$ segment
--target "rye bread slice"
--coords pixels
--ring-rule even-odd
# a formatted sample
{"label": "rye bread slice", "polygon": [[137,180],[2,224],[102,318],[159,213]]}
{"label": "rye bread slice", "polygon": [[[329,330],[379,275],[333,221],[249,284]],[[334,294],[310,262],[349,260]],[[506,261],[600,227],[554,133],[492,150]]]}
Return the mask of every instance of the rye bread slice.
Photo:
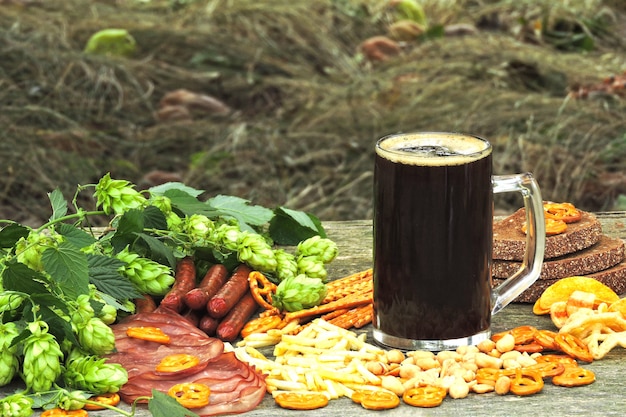
{"label": "rye bread slice", "polygon": [[[615,291],[618,295],[623,296],[626,291],[626,261],[622,261],[622,262],[610,268],[591,274],[585,275],[599,281]],[[526,303],[534,303],[548,287],[560,279],[555,279],[553,280],[538,280],[519,296],[513,302]],[[497,279],[492,279],[492,285],[497,286],[505,280]]]}
{"label": "rye bread slice", "polygon": [[[582,217],[580,221],[569,224],[565,233],[546,237],[545,259],[556,258],[576,252],[596,244],[602,236],[602,226],[594,214],[587,212],[582,212]],[[504,219],[494,222],[493,231],[493,258],[501,260],[522,261],[526,244],[526,236],[521,230],[522,225],[525,221],[525,210],[522,208]]]}
{"label": "rye bread slice", "polygon": [[[622,239],[602,235],[599,242],[590,247],[568,255],[544,261],[541,274],[539,278],[544,280],[557,279],[569,276],[578,275],[586,275],[607,269],[623,261],[625,254],[625,245]],[[514,274],[521,267],[521,262],[514,261],[494,260],[492,268],[492,274],[494,278],[505,279]]]}

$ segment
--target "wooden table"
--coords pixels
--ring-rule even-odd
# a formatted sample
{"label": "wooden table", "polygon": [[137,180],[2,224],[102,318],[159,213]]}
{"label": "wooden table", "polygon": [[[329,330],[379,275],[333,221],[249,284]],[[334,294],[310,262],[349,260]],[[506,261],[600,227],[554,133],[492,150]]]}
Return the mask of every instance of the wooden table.
{"label": "wooden table", "polygon": [[[555,387],[548,382],[541,393],[526,397],[518,397],[514,395],[499,396],[493,393],[485,394],[470,394],[467,398],[455,400],[448,397],[440,407],[429,409],[420,409],[401,404],[398,408],[383,412],[369,411],[345,398],[331,401],[327,408],[297,413],[303,417],[328,416],[360,417],[368,415],[377,416],[440,416],[472,416],[476,415],[497,416],[623,416],[626,408],[626,350],[617,347],[605,359],[583,366],[595,372],[596,382],[587,386],[572,388]],[[329,267],[330,278],[338,278],[372,267],[372,221],[351,221],[347,222],[329,222],[324,224],[329,237],[339,245],[339,256]],[[530,304],[511,304],[493,318],[492,330],[496,332],[505,330],[521,325],[531,325],[541,328],[555,329],[548,317],[534,315]],[[621,212],[597,213],[605,234],[626,239],[626,212]],[[279,409],[267,394],[262,403],[254,410],[246,414],[253,416],[289,416],[297,412]],[[91,416],[118,416],[110,412],[91,412]],[[136,416],[151,416],[146,408],[137,410]],[[10,387],[5,387],[2,392],[10,392]],[[362,330],[371,333],[371,326]],[[370,333],[367,340],[373,343]]]}

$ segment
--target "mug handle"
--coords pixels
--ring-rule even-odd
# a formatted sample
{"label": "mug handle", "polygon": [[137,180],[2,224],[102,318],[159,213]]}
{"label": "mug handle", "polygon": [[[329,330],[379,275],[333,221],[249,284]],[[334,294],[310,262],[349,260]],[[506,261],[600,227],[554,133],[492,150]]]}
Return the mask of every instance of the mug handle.
{"label": "mug handle", "polygon": [[526,248],[522,265],[518,271],[492,290],[491,301],[492,314],[498,313],[538,279],[541,272],[545,249],[545,224],[543,202],[538,184],[531,173],[497,176],[492,177],[493,192],[498,193],[516,191],[522,194],[525,208],[527,229]]}

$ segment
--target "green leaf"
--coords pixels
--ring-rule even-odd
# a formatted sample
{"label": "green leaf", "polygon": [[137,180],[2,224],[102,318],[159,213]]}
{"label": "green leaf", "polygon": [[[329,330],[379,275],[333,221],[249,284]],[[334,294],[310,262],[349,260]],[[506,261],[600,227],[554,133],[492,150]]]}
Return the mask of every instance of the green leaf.
{"label": "green leaf", "polygon": [[50,333],[54,335],[59,343],[65,339],[75,345],[79,344],[70,322],[68,322],[62,318],[46,305],[40,303],[40,307],[39,314],[41,314],[41,318],[48,324]]}
{"label": "green leaf", "polygon": [[59,286],[62,292],[67,295],[74,298],[79,295],[88,293],[88,287],[89,279],[87,258],[86,255],[69,242],[61,242],[57,248],[49,248],[45,250],[42,255],[42,260],[45,270]]}
{"label": "green leaf", "polygon": [[137,209],[132,209],[125,212],[121,217],[118,222],[116,234],[125,235],[143,231],[145,222],[144,221],[144,217],[142,211]]}
{"label": "green leaf", "polygon": [[274,242],[280,245],[295,245],[304,240],[313,236],[318,235],[325,238],[326,234],[319,220],[315,216],[299,211],[292,210],[282,207],[280,207],[275,210],[274,218],[270,222],[269,233]]}
{"label": "green leaf", "polygon": [[256,226],[264,225],[270,221],[274,215],[273,210],[257,205],[250,205],[248,200],[233,196],[218,195],[206,201],[206,203],[218,211],[220,215],[233,217],[239,221],[240,226],[244,224]]}
{"label": "green leaf", "polygon": [[218,215],[217,211],[205,203],[200,201],[194,196],[178,189],[173,189],[166,191],[165,196],[171,199],[172,207],[179,210],[186,215],[198,214],[202,214],[210,218],[214,218]]}
{"label": "green leaf", "polygon": [[143,212],[143,220],[144,228],[153,229],[163,230],[167,230],[168,228],[166,217],[160,209],[154,206],[147,206]]}
{"label": "green leaf", "polygon": [[153,417],[183,417],[187,416],[192,417],[200,417],[188,409],[179,404],[177,400],[170,396],[157,390],[153,389],[152,392],[152,397],[148,403],[148,408]]}
{"label": "green leaf", "polygon": [[65,237],[66,241],[70,243],[76,247],[80,249],[89,246],[95,242],[96,242],[96,238],[91,235],[84,230],[78,228],[69,224],[64,223],[56,224],[56,231]]}
{"label": "green leaf", "polygon": [[99,291],[110,296],[119,301],[141,297],[141,295],[127,278],[121,275],[118,270],[124,263],[120,260],[116,258],[102,255],[88,255],[87,257],[89,272],[89,279],[90,283],[94,284]]}
{"label": "green leaf", "polygon": [[52,221],[60,218],[67,215],[68,209],[68,204],[60,190],[58,188],[47,194],[50,200],[53,212],[49,220]]}
{"label": "green leaf", "polygon": [[24,264],[14,261],[9,261],[5,266],[5,268],[2,273],[2,283],[4,290],[16,291],[29,294],[48,293],[49,291],[44,283],[46,279],[44,275],[30,268]]}
{"label": "green leaf", "polygon": [[0,248],[10,248],[14,246],[19,239],[23,237],[26,238],[29,233],[29,229],[26,227],[16,223],[14,223],[5,227],[0,230]]}
{"label": "green leaf", "polygon": [[188,186],[180,182],[169,182],[164,184],[163,184],[152,187],[148,190],[150,193],[158,195],[164,195],[170,190],[178,190],[197,198],[199,196],[205,191],[203,190],[198,190]]}
{"label": "green leaf", "polygon": [[177,262],[172,249],[166,245],[160,240],[150,235],[143,233],[136,234],[139,239],[146,243],[149,248],[150,252],[149,257],[157,262],[167,265],[173,268],[175,267]]}

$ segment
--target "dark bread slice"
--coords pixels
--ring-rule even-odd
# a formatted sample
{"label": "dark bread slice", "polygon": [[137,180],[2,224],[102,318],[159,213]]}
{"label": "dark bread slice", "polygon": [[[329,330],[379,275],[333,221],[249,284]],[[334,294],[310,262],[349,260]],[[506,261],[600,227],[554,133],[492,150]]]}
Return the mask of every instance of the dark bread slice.
{"label": "dark bread slice", "polygon": [[[544,259],[556,258],[576,252],[596,244],[602,236],[602,228],[600,223],[592,213],[582,212],[582,217],[580,221],[568,224],[566,232],[556,235],[546,237],[546,245]],[[494,222],[493,231],[493,258],[503,260],[522,261],[526,244],[526,236],[521,230],[522,225],[525,221],[525,210],[522,208],[504,219]]]}
{"label": "dark bread slice", "polygon": [[[544,280],[557,279],[569,276],[578,275],[585,275],[604,270],[618,264],[624,260],[625,252],[625,246],[624,241],[620,239],[602,235],[599,242],[590,247],[574,253],[565,256],[544,261],[541,274],[539,278]],[[505,279],[514,274],[521,267],[521,262],[514,261],[494,260],[492,268],[492,274],[494,278]]]}
{"label": "dark bread slice", "polygon": [[[591,274],[585,275],[592,278],[593,278],[606,285],[622,297],[626,291],[626,261],[624,261],[608,269]],[[519,296],[513,302],[528,303],[534,303],[548,287],[559,280],[558,278],[553,280],[538,280]],[[492,279],[492,285],[497,286],[505,280],[497,279]]]}

